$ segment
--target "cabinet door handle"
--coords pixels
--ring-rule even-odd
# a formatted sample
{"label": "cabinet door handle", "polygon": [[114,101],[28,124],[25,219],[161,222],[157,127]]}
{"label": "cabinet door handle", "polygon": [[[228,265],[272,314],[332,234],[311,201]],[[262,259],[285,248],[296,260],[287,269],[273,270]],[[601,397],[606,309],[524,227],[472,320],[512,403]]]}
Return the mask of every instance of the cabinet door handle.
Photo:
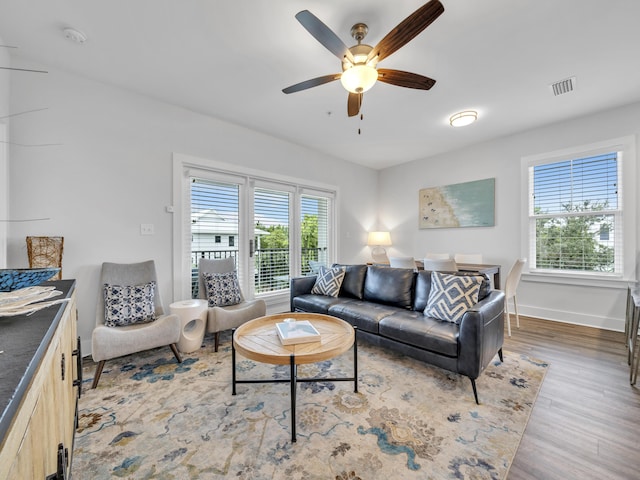
{"label": "cabinet door handle", "polygon": [[63,352],[61,355],[61,364],[60,362],[61,370],[61,378],[63,382],[65,379],[65,372],[66,368],[65,361],[65,355]]}
{"label": "cabinet door handle", "polygon": [[57,472],[54,473],[45,477],[45,480],[67,480],[68,476],[68,449],[64,447],[64,446],[61,442],[57,448]]}
{"label": "cabinet door handle", "polygon": [[77,376],[78,378],[73,381],[73,386],[78,388],[78,393],[77,395],[79,399],[81,396],[82,384],[83,380],[82,361],[81,336],[77,336],[77,348],[72,351],[72,355],[76,356]]}

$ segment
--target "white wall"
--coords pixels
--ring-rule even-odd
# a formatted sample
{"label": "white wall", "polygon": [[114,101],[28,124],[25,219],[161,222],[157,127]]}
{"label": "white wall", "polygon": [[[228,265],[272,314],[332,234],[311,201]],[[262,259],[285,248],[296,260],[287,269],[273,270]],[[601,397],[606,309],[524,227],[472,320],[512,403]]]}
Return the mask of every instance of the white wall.
{"label": "white wall", "polygon": [[[383,170],[380,175],[379,219],[382,226],[391,230],[394,244],[389,252],[422,258],[426,252],[472,253],[482,252],[485,263],[502,264],[502,282],[516,258],[521,257],[520,208],[520,164],[523,157],[630,135],[640,135],[640,103],[497,139],[471,147]],[[623,331],[626,288],[601,288],[528,282],[523,280],[518,291],[519,313],[568,322]],[[492,177],[496,178],[496,227],[418,230],[418,191],[423,188],[464,182]],[[631,187],[640,185],[637,177]]]}
{"label": "white wall", "polygon": [[[27,266],[25,235],[61,235],[65,237],[63,277],[77,279],[80,335],[88,353],[94,323],[100,264],[105,261],[130,262],[152,259],[156,262],[165,309],[172,300],[172,217],[164,208],[172,203],[172,153],[177,152],[337,186],[339,190],[339,262],[355,262],[367,260],[366,233],[376,221],[376,193],[377,171],[345,162],[224,122],[44,66],[50,73],[45,76],[12,76],[11,107],[16,111],[48,107],[46,111],[18,117],[11,123],[11,138],[20,143],[63,145],[12,149],[10,163],[10,213],[13,218],[51,218],[45,221],[10,224],[7,262],[14,267]],[[140,236],[140,223],[154,224],[155,236]]]}
{"label": "white wall", "polygon": [[[8,128],[7,119],[0,119],[0,268],[6,267],[6,258],[8,223],[7,223],[9,212],[9,183],[8,156],[8,146],[5,142],[8,140]],[[4,117],[10,114],[9,104],[10,82],[10,73],[6,70],[0,70],[0,117]],[[0,48],[0,66],[11,66],[9,54],[7,48]],[[0,36],[0,45],[5,43]]]}

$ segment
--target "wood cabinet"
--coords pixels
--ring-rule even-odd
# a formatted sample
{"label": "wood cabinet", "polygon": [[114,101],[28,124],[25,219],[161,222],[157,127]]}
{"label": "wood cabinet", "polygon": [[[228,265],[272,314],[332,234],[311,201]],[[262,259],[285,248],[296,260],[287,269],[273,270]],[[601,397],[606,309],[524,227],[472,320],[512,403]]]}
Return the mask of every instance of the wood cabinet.
{"label": "wood cabinet", "polygon": [[81,353],[76,322],[77,324],[74,282],[67,293],[69,300],[65,305],[48,307],[51,324],[32,358],[37,361],[34,374],[21,377],[21,383],[26,383],[19,405],[13,407],[15,411],[2,441],[0,453],[0,479],[66,479],[70,469],[76,423],[77,401],[81,387]]}

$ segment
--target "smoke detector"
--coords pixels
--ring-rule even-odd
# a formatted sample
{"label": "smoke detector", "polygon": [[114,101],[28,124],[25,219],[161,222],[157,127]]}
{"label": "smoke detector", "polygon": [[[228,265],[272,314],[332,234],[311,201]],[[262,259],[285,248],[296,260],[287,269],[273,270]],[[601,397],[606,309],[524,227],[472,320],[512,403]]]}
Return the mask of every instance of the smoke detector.
{"label": "smoke detector", "polygon": [[84,44],[87,39],[86,35],[82,32],[75,29],[68,27],[70,28],[64,28],[63,33],[66,38],[76,43],[80,44]]}

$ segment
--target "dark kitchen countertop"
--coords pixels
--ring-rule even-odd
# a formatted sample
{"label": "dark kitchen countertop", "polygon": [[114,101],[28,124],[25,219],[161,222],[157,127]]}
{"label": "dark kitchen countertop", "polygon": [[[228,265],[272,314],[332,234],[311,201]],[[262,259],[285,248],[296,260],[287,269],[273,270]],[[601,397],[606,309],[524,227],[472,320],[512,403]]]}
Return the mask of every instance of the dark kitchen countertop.
{"label": "dark kitchen countertop", "polygon": [[[0,317],[0,353],[0,378],[0,441],[1,445],[40,362],[59,323],[67,302],[45,308],[30,315],[20,315],[8,317]],[[52,285],[64,293],[60,296],[53,299],[67,298],[71,296],[75,288],[75,280],[59,280],[42,283],[42,285]]]}

